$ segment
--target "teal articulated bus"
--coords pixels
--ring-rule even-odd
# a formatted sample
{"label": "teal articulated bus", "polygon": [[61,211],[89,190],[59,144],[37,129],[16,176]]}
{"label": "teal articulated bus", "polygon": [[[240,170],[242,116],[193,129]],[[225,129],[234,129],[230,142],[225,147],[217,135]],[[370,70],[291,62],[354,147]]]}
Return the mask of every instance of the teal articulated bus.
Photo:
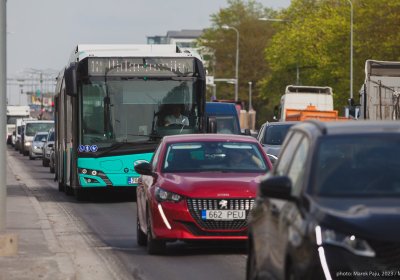
{"label": "teal articulated bus", "polygon": [[[56,141],[55,145],[56,165],[56,176],[59,186],[59,190],[76,196],[77,200],[84,200],[91,189],[135,189],[139,175],[134,170],[134,165],[143,161],[150,161],[161,138],[166,135],[194,133],[204,133],[206,128],[204,115],[205,107],[205,72],[200,58],[189,52],[182,52],[174,45],[78,45],[72,55],[68,65],[58,76],[56,89],[55,110]],[[173,124],[165,122],[165,118],[171,119],[171,106],[179,106],[182,116],[176,118],[177,122]]]}

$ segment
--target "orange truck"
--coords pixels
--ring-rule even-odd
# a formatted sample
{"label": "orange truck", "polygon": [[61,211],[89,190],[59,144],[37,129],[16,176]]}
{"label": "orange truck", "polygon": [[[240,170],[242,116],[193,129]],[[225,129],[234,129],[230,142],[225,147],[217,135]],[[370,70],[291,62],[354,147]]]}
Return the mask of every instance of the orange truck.
{"label": "orange truck", "polygon": [[286,109],[286,121],[302,121],[310,119],[314,119],[322,121],[339,121],[348,120],[348,118],[339,116],[337,110],[318,110],[316,106],[310,105],[303,109],[304,110],[298,109]]}
{"label": "orange truck", "polygon": [[280,121],[303,121],[309,119],[317,119],[321,121],[331,121],[346,120],[349,118],[341,117],[339,116],[338,111],[333,109],[333,93],[331,87],[309,86],[304,86],[290,85],[286,87],[285,94],[281,97],[280,110]]}

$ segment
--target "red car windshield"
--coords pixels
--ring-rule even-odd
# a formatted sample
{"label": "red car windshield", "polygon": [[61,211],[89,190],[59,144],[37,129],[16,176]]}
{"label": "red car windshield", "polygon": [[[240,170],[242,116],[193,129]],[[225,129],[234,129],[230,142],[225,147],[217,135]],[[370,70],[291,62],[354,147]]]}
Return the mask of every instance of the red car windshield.
{"label": "red car windshield", "polygon": [[234,142],[224,142],[204,142],[180,143],[170,144],[167,148],[167,152],[164,159],[162,171],[165,172],[204,172],[208,171],[217,172],[255,172],[262,173],[268,171],[268,166],[257,145],[252,143]]}

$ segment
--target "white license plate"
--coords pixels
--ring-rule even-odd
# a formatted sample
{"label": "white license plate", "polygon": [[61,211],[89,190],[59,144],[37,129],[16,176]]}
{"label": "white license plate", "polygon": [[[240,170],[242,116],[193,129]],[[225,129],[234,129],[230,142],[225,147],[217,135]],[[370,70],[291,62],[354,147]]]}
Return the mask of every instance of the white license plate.
{"label": "white license plate", "polygon": [[242,220],[246,219],[246,211],[244,210],[202,210],[201,215],[202,213],[202,219],[205,220]]}

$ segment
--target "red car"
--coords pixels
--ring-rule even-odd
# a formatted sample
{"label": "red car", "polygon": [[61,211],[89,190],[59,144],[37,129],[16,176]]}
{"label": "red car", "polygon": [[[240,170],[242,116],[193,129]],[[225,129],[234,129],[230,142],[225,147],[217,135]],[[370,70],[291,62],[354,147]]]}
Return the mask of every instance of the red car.
{"label": "red car", "polygon": [[151,163],[143,162],[136,165],[135,170],[141,175],[137,189],[137,243],[142,246],[147,245],[148,253],[153,254],[163,253],[167,242],[179,240],[247,240],[247,217],[250,210],[253,206],[260,177],[270,170],[272,166],[262,147],[256,139],[248,136],[213,134],[168,136],[163,138],[154,155]]}

